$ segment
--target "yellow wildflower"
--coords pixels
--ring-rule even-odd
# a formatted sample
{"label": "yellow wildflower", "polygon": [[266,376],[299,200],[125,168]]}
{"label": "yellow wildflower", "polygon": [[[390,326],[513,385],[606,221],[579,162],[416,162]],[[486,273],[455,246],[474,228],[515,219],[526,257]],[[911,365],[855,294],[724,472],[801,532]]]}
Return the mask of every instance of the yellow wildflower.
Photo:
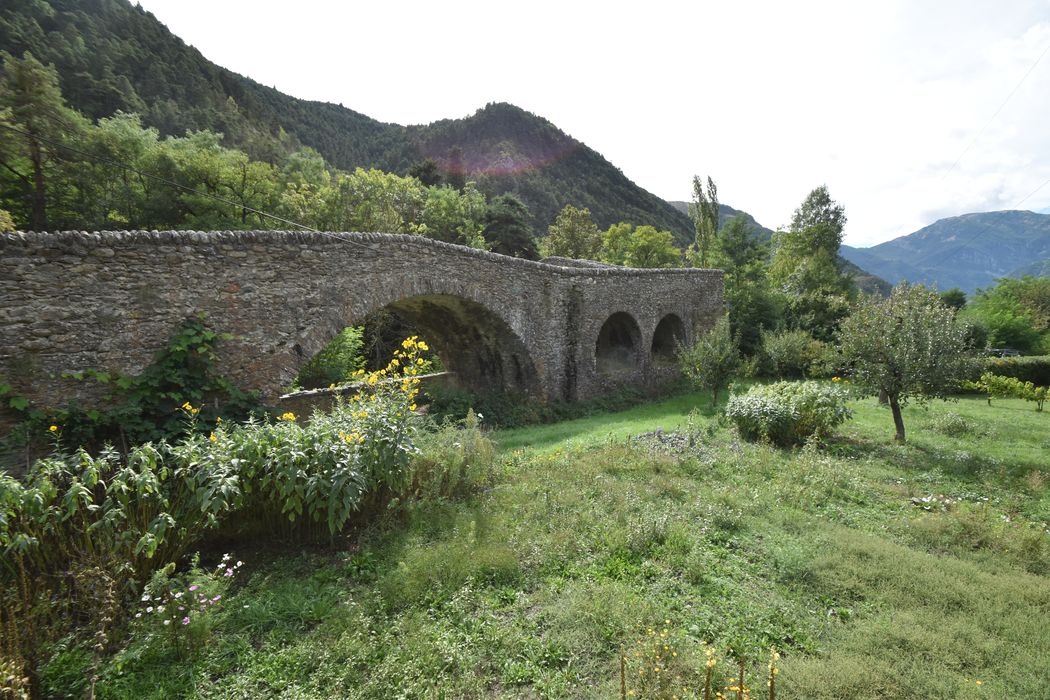
{"label": "yellow wildflower", "polygon": [[417,407],[417,404],[414,403],[409,406],[409,410],[411,411],[415,411]]}
{"label": "yellow wildflower", "polygon": [[57,432],[59,429],[57,425],[52,425],[49,427],[49,431],[52,432]]}
{"label": "yellow wildflower", "polygon": [[209,436],[209,441],[213,443],[217,441],[217,437],[214,432],[211,432]]}
{"label": "yellow wildflower", "polygon": [[423,341],[417,342],[417,346],[421,351],[425,351],[429,350],[429,349],[428,345]]}
{"label": "yellow wildflower", "polygon": [[296,417],[294,413],[290,412],[284,412],[279,418],[280,421],[294,422],[296,421]]}

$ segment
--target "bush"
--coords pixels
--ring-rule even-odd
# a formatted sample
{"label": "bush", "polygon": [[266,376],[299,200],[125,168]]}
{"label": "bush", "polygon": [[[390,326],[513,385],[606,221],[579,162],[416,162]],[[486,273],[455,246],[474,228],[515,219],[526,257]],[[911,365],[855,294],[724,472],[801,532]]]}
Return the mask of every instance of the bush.
{"label": "bush", "polygon": [[[387,368],[362,378],[371,393],[361,393],[301,425],[290,412],[269,423],[253,419],[242,426],[218,421],[206,436],[199,431],[200,409],[187,402],[177,410],[189,436],[173,444],[163,441],[132,447],[124,457],[109,447],[96,456],[82,449],[72,454],[59,452],[35,463],[22,482],[0,473],[0,605],[7,625],[22,629],[42,629],[41,634],[23,635],[14,642],[30,674],[40,664],[40,640],[76,620],[98,618],[102,636],[126,608],[128,592],[145,582],[154,571],[173,565],[201,538],[221,524],[235,522],[239,528],[260,524],[271,531],[292,527],[335,534],[348,523],[353,512],[376,506],[409,486],[418,424],[414,403],[418,388],[417,352],[427,350],[425,343],[409,338]],[[61,445],[62,426],[52,425],[56,447]]]}
{"label": "bush", "polygon": [[823,356],[824,344],[814,339],[806,330],[784,330],[775,332],[761,331],[763,352],[767,360],[770,372],[779,379],[788,378],[802,378],[808,374],[810,366]]}
{"label": "bush", "polygon": [[812,381],[799,382],[780,382],[772,384],[752,386],[746,394],[730,396],[725,415],[732,420],[743,437],[750,440],[763,439],[782,446],[801,444],[810,436],[823,437],[852,416],[852,411],[845,405],[849,393],[840,387]]}
{"label": "bush", "polygon": [[1041,356],[999,357],[986,358],[983,365],[983,370],[999,376],[1010,377],[1042,386],[1050,386],[1050,354]]}
{"label": "bush", "polygon": [[988,404],[991,405],[992,398],[1017,398],[1037,403],[1036,410],[1041,412],[1045,401],[1050,395],[1050,388],[1037,386],[1031,382],[1023,382],[1017,378],[995,375],[986,371],[977,383],[969,383],[968,388],[973,388],[987,394]]}
{"label": "bush", "polygon": [[936,418],[932,423],[933,430],[950,437],[960,437],[970,435],[979,435],[983,433],[976,424],[962,416],[953,412],[948,412]]}
{"label": "bush", "polygon": [[491,480],[496,458],[495,446],[482,432],[477,414],[468,409],[466,418],[459,422],[446,421],[440,427],[424,436],[419,443],[419,451],[412,461],[410,482],[406,490],[406,495],[424,500],[439,498],[448,498],[463,495],[487,480]]}

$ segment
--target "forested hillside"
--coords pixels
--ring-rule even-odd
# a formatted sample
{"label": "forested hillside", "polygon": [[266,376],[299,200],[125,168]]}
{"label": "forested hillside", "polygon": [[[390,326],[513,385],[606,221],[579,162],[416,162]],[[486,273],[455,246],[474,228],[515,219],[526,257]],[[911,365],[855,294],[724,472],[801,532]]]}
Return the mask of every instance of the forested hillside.
{"label": "forested hillside", "polygon": [[316,149],[330,165],[349,171],[362,166],[403,175],[429,158],[437,163],[446,179],[474,178],[485,195],[515,192],[532,211],[532,231],[541,235],[566,203],[589,208],[596,223],[604,227],[623,220],[673,231],[681,243],[692,239],[692,227],[687,217],[638,186],[596,152],[562,132],[550,122],[511,105],[491,104],[470,117],[411,127],[382,123],[342,106],[296,99],[215,65],[166,29],[152,14],[123,0],[8,0],[0,9],[0,47],[18,57],[28,50],[43,63],[56,66],[63,94],[74,109],[95,120],[122,111],[140,114],[144,125],[157,128],[161,136],[184,136],[187,131],[206,129],[224,134],[224,146],[240,148],[252,158],[273,164],[305,145]]}

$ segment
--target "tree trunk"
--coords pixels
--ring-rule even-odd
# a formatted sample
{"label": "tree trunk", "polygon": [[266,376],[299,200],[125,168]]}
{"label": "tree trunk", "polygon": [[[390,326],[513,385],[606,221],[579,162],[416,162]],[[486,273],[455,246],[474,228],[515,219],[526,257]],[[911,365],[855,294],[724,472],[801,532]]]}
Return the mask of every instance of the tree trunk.
{"label": "tree trunk", "polygon": [[905,436],[905,429],[902,417],[898,394],[893,394],[889,396],[889,402],[892,412],[896,431],[895,440],[899,443],[903,443],[906,441]]}
{"label": "tree trunk", "polygon": [[46,231],[46,212],[45,183],[43,171],[43,156],[41,152],[40,145],[35,138],[31,138],[29,144],[30,157],[33,169],[32,217],[32,226],[34,231]]}
{"label": "tree trunk", "polygon": [[880,389],[879,392],[878,401],[880,405],[884,405],[888,403],[889,399],[888,398],[888,394],[885,389]]}

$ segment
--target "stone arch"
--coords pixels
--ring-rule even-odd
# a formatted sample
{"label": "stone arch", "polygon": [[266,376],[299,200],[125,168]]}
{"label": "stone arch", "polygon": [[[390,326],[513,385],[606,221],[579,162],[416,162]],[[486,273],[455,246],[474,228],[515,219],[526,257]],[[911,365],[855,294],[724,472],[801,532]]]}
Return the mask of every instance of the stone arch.
{"label": "stone arch", "polygon": [[637,371],[640,361],[641,332],[638,324],[630,314],[621,311],[612,314],[602,325],[595,344],[595,368],[598,373],[608,375]]}
{"label": "stone arch", "polygon": [[[540,387],[535,365],[526,344],[502,316],[483,304],[454,294],[424,293],[401,297],[380,305],[369,304],[368,314],[357,308],[345,320],[337,321],[322,332],[330,338],[343,327],[361,323],[371,311],[384,310],[395,314],[417,330],[431,345],[458,384],[479,391],[503,390],[529,394],[539,393]],[[323,337],[310,344],[323,347]]]}
{"label": "stone arch", "polygon": [[685,326],[681,318],[676,313],[669,313],[663,317],[657,325],[654,332],[651,345],[651,354],[653,363],[657,365],[669,365],[674,364],[678,346],[686,342]]}

